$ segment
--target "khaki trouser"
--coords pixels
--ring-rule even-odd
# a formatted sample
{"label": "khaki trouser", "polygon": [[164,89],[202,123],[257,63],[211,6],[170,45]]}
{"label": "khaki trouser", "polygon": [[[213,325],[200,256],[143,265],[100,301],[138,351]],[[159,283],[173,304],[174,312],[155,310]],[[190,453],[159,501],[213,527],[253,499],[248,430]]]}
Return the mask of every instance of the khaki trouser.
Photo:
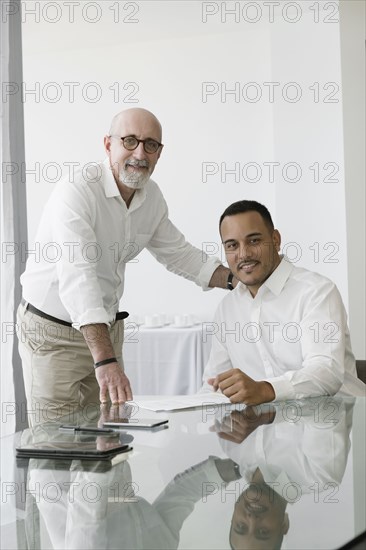
{"label": "khaki trouser", "polygon": [[[75,329],[48,320],[26,310],[24,305],[20,304],[17,314],[19,345],[19,350],[22,362],[25,389],[27,400],[27,411],[28,421],[30,426],[43,422],[55,420],[78,409],[87,405],[99,405],[99,387],[95,375],[92,356],[81,332]],[[124,323],[122,319],[111,324],[110,334],[116,357],[123,369],[122,356],[123,332]]]}

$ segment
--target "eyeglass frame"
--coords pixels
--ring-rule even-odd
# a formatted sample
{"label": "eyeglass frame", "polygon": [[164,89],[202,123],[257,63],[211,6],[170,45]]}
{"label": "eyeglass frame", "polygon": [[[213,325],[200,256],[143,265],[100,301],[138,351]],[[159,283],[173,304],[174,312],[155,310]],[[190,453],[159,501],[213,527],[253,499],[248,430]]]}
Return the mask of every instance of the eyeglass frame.
{"label": "eyeglass frame", "polygon": [[[142,140],[133,135],[124,136],[124,137],[116,135],[110,135],[107,137],[112,138],[119,138],[122,142],[124,148],[128,151],[133,151],[137,149],[140,143],[143,143],[143,146],[145,153],[149,154],[153,154],[157,153],[160,147],[163,148],[164,146],[163,144],[152,138],[147,138]],[[133,137],[137,142],[137,146],[132,149],[128,149],[124,144],[124,139],[129,138],[129,137]],[[145,145],[146,141],[152,141],[158,144],[158,148],[154,152],[150,152],[146,150]]]}

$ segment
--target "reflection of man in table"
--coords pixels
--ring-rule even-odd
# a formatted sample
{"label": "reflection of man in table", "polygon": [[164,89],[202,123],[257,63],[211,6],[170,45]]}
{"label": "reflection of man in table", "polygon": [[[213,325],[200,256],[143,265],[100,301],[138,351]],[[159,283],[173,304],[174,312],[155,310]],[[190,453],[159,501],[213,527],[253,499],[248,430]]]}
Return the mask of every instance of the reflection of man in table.
{"label": "reflection of man in table", "polygon": [[[109,134],[104,139],[107,158],[103,163],[93,163],[70,180],[59,182],[45,208],[36,237],[38,250],[56,250],[56,257],[49,258],[46,254],[30,254],[26,270],[21,279],[24,299],[18,311],[18,324],[21,329],[20,346],[28,405],[28,410],[53,408],[59,416],[67,413],[69,403],[76,408],[97,401],[123,402],[132,397],[129,381],[124,372],[122,359],[123,317],[117,313],[120,300],[123,295],[126,263],[134,258],[145,248],[170,271],[194,282],[203,288],[218,286],[226,288],[229,271],[217,258],[210,258],[185,240],[184,236],[170,221],[166,202],[157,184],[150,179],[163,148],[161,124],[153,114],[143,109],[133,108],[120,113],[113,119]],[[145,284],[149,284],[148,273]]]}
{"label": "reflection of man in table", "polygon": [[[245,489],[241,494],[235,505],[230,532],[230,546],[236,549],[281,548],[283,537],[289,531],[290,523],[287,511],[288,504],[295,504],[307,494],[312,495],[310,502],[317,506],[321,492],[334,504],[331,495],[337,493],[345,471],[350,445],[349,436],[352,424],[353,400],[328,397],[323,397],[294,402],[285,402],[275,405],[264,405],[256,408],[248,407],[242,411],[234,411],[229,415],[215,422],[215,429],[220,437],[223,449],[237,467]],[[230,473],[230,461],[226,467]]]}
{"label": "reflection of man in table", "polygon": [[289,518],[286,512],[287,502],[284,498],[273,490],[265,481],[259,468],[257,468],[250,484],[240,496],[235,505],[229,536],[231,549],[247,549],[254,550],[259,549],[268,550],[272,549],[276,550],[281,548],[284,535],[286,535],[289,529]]}
{"label": "reflection of man in table", "polygon": [[[181,528],[189,515],[193,512],[195,505],[202,497],[202,484],[224,482],[218,472],[214,456],[178,475],[162,492],[154,502],[150,503],[144,497],[144,487],[139,485],[132,476],[130,464],[126,461],[117,464],[108,471],[102,472],[97,469],[84,470],[77,461],[73,462],[69,470],[60,470],[50,462],[45,468],[37,461],[31,460],[29,464],[27,503],[27,538],[34,540],[39,539],[38,512],[54,548],[73,550],[115,549],[138,550],[172,550],[178,548]],[[40,545],[34,548],[44,548]]]}
{"label": "reflection of man in table", "polygon": [[216,313],[215,330],[210,358],[204,373],[205,389],[220,389],[233,403],[258,404],[278,400],[300,398],[321,395],[333,395],[341,390],[345,395],[365,395],[365,385],[357,379],[354,356],[352,352],[345,310],[339,293],[334,283],[322,275],[295,266],[279,254],[281,238],[266,207],[254,201],[243,200],[230,205],[220,217],[220,232],[227,260],[232,273],[240,282],[233,291],[223,299]]}

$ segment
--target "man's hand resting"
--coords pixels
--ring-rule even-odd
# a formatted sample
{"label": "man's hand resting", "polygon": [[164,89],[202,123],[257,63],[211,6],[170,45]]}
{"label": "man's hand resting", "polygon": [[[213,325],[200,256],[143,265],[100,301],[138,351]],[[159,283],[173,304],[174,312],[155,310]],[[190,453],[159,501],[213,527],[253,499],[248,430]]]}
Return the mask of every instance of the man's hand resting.
{"label": "man's hand resting", "polygon": [[118,362],[116,362],[101,366],[95,369],[96,378],[100,387],[100,402],[105,404],[108,400],[108,393],[110,399],[113,404],[120,403],[124,403],[125,401],[132,400],[132,393],[129,380],[122,370]]}
{"label": "man's hand resting", "polygon": [[[128,400],[132,400],[132,393],[129,381],[118,362],[113,362],[96,368],[95,371],[96,378],[100,388],[100,400],[102,404],[108,402],[108,393],[110,399],[113,404],[122,403]],[[94,363],[110,358],[115,358],[116,351],[114,350],[107,325],[102,323],[83,325],[80,329],[92,355]]]}
{"label": "man's hand resting", "polygon": [[247,405],[257,405],[275,400],[275,393],[271,383],[264,381],[255,381],[239,369],[231,369],[220,374],[214,378],[208,379],[208,383],[212,385],[216,392],[219,388],[222,393],[228,397],[232,403],[243,403]]}

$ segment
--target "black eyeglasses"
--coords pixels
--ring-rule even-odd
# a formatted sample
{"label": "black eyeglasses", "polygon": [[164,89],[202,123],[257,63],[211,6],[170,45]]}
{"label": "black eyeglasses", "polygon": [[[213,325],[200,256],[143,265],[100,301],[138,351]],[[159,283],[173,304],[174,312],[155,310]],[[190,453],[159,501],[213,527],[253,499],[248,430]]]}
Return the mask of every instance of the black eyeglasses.
{"label": "black eyeglasses", "polygon": [[113,137],[121,139],[123,144],[124,148],[130,151],[134,150],[138,147],[139,143],[143,143],[143,147],[145,152],[149,154],[156,153],[159,147],[163,147],[163,144],[151,138],[149,138],[142,140],[139,139],[134,136],[129,136],[123,137],[115,135],[108,136]]}

